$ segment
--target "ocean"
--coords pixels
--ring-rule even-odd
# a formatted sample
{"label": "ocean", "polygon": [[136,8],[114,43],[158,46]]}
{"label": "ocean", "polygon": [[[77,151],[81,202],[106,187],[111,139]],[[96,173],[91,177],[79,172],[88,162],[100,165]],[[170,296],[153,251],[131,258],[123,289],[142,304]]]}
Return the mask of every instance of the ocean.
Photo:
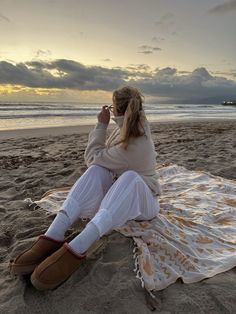
{"label": "ocean", "polygon": [[[97,115],[100,111],[103,104],[93,103],[76,103],[44,102],[21,103],[11,102],[0,102],[0,130],[22,129],[48,127],[55,126],[69,126],[93,124],[97,123]],[[199,119],[208,120],[218,118],[226,120],[229,119],[236,119],[236,107],[232,106],[224,106],[220,104],[144,104],[144,110],[149,121],[160,121],[183,120]],[[114,123],[112,119],[110,123]]]}

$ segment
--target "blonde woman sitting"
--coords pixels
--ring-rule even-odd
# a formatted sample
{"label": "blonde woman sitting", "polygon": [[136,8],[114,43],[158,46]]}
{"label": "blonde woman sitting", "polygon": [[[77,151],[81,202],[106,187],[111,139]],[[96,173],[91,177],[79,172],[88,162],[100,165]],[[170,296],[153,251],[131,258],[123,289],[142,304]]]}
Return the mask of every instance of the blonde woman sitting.
{"label": "blonde woman sitting", "polygon": [[[40,290],[54,289],[69,278],[73,272],[79,268],[82,259],[86,258],[86,252],[93,243],[108,232],[123,225],[129,220],[149,220],[155,217],[159,211],[159,202],[157,196],[161,194],[161,187],[158,181],[157,174],[155,170],[157,154],[151,136],[150,127],[143,108],[143,96],[135,87],[125,86],[114,91],[112,96],[113,106],[103,106],[101,112],[97,115],[98,121],[94,129],[90,132],[86,149],[84,154],[85,162],[88,168],[74,184],[68,194],[60,210],[46,232],[40,235],[32,246],[9,263],[11,274],[21,275],[31,273],[31,283]],[[82,232],[68,243],[64,237],[66,230],[80,217],[86,217],[91,218]],[[114,115],[113,119],[117,125],[106,141],[107,130],[110,120],[110,110]]]}

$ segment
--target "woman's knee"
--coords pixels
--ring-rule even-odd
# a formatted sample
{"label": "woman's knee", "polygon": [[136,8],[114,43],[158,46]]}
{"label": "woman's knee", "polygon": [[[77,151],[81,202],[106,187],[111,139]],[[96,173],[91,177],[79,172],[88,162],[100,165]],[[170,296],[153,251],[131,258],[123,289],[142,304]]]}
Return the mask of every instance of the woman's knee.
{"label": "woman's knee", "polygon": [[87,168],[90,170],[95,170],[95,171],[99,169],[105,169],[105,168],[99,165],[94,164],[92,165],[91,165]]}
{"label": "woman's knee", "polygon": [[112,182],[112,174],[110,170],[104,167],[97,165],[92,165],[86,170],[86,174],[92,175],[91,176],[93,179],[94,177],[98,179],[99,178],[106,181],[103,182]]}
{"label": "woman's knee", "polygon": [[90,166],[89,166],[87,170],[88,172],[103,173],[110,173],[109,169],[106,168],[99,165],[92,165]]}
{"label": "woman's knee", "polygon": [[140,176],[136,171],[132,170],[128,170],[124,172],[123,171],[122,175],[120,175],[119,179],[131,180],[133,180],[140,177]]}

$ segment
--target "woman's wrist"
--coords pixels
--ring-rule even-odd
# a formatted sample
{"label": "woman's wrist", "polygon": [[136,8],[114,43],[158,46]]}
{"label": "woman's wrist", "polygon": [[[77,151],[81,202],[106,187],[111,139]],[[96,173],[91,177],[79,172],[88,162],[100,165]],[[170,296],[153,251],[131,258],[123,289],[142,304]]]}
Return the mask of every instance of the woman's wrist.
{"label": "woman's wrist", "polygon": [[100,122],[97,122],[96,126],[94,127],[97,129],[107,129],[108,125],[108,124]]}

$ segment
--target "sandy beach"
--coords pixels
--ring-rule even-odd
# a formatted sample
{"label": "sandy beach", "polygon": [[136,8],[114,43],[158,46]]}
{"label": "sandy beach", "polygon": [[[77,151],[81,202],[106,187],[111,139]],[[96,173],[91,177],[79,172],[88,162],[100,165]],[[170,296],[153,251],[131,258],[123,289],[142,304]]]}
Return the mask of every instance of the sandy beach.
{"label": "sandy beach", "polygon": [[[1,258],[0,263],[1,276],[0,281],[0,313],[69,313],[151,313],[152,305],[150,298],[140,284],[133,271],[133,243],[132,238],[128,238],[115,231],[102,238],[103,244],[67,281],[56,290],[45,292],[36,291],[31,284],[28,276],[16,278],[10,276],[7,267],[10,258],[14,257],[34,242],[38,235],[44,233],[55,216],[41,209],[33,210],[23,201],[25,198],[38,199],[49,189],[64,186],[71,186],[86,169],[83,157],[84,151],[87,143],[88,133],[94,126],[85,126],[24,130],[0,131],[1,148],[0,153],[0,254]],[[236,120],[224,120],[196,121],[187,122],[150,122],[154,143],[158,154],[157,161],[158,166],[169,161],[193,170],[203,170],[224,178],[236,180]],[[156,294],[157,298],[156,311],[160,313],[236,313],[236,272],[235,268],[231,270],[195,284],[183,284],[179,281]],[[80,232],[84,225],[84,221],[80,221],[66,232],[72,238]],[[109,125],[109,133],[113,126]]]}

